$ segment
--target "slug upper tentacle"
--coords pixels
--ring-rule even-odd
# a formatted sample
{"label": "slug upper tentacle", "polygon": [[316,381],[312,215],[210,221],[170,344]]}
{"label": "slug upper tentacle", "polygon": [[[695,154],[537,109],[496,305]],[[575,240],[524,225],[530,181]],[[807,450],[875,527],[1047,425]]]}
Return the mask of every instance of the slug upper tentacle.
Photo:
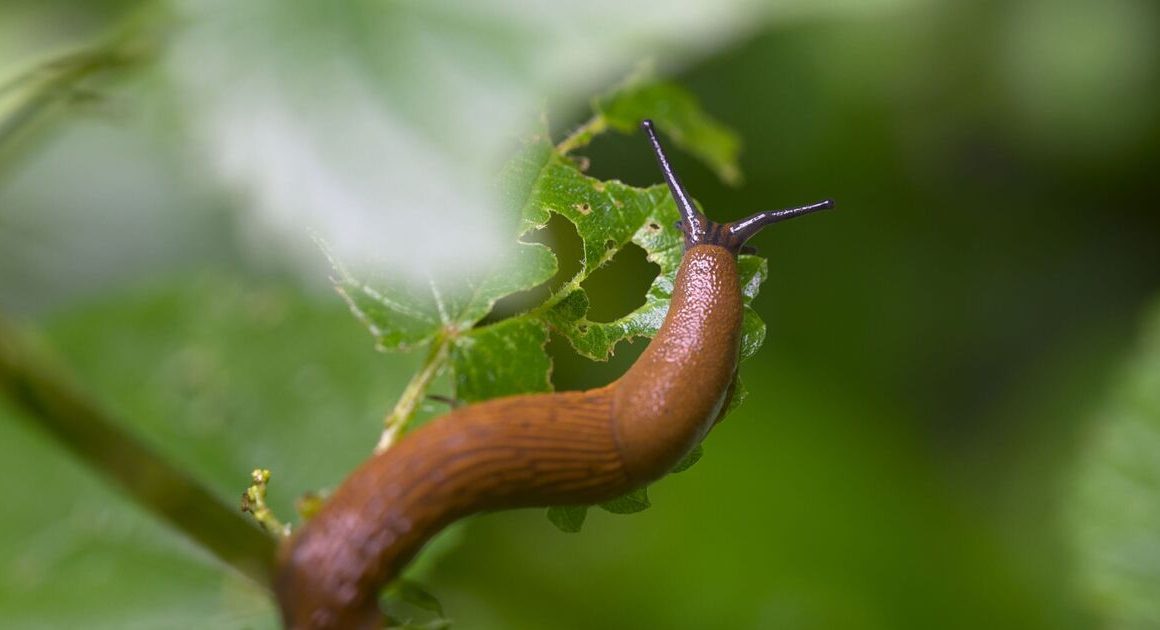
{"label": "slug upper tentacle", "polygon": [[629,370],[612,384],[591,391],[512,396],[457,408],[407,436],[390,449],[369,459],[344,481],[311,521],[298,530],[280,549],[275,586],[285,626],[294,629],[380,628],[384,620],[376,602],[380,588],[395,578],[428,539],[454,520],[481,511],[522,507],[588,504],[612,499],[665,475],[707,434],[728,404],[739,355],[743,303],[736,258],[744,243],[766,225],[833,206],[832,201],[759,214],[726,225],[711,221],[695,207],[669,162],[649,120],[642,123],[681,216],[686,248],[677,276],[669,310],[657,335]]}

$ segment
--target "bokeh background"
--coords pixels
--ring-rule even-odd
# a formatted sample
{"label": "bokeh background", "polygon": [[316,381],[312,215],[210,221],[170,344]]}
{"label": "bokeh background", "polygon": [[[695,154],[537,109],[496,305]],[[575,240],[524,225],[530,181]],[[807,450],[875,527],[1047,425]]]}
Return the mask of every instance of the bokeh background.
{"label": "bokeh background", "polygon": [[[222,3],[7,1],[0,8],[0,77],[11,77],[77,47],[132,40],[130,59],[50,88],[52,67],[0,95],[0,307],[42,337],[83,386],[142,438],[232,502],[256,465],[275,470],[272,502],[285,515],[302,491],[334,484],[365,455],[419,357],[383,355],[327,284],[328,264],[304,235],[331,224],[287,190],[301,173],[274,159],[301,145],[319,161],[298,168],[392,181],[371,152],[328,161],[352,136],[326,109],[244,110],[239,128],[221,122],[237,86],[184,75],[173,48],[219,43],[250,76],[270,76],[266,103],[309,99],[351,47],[328,29],[345,20],[393,48],[353,47],[375,63],[350,76],[373,99],[408,89],[399,121],[424,126],[422,99],[467,142],[495,142],[466,128],[509,125],[527,104],[548,106],[556,138],[588,117],[586,102],[648,58],[744,139],[744,184],[731,188],[685,153],[673,157],[689,189],[720,219],[830,196],[840,210],[769,229],[755,240],[771,271],[755,306],[770,328],[764,348],[742,368],[751,396],[708,440],[700,464],[651,488],[653,508],[629,517],[592,511],[582,534],[561,534],[536,510],[480,516],[453,530],[414,571],[460,628],[1160,628],[1160,185],[1160,7],[1145,0],[902,1],[758,4],[735,2],[630,8],[602,2],[482,3],[466,13],[437,2],[436,18],[408,3],[253,3],[244,15]],[[0,406],[0,625],[16,628],[273,628],[272,609],[261,594],[101,481],[14,409]],[[628,250],[590,282],[597,318],[612,319],[639,304],[652,272],[640,253]],[[640,138],[612,134],[585,150],[594,175],[646,186],[660,179]],[[643,345],[625,349],[608,365],[591,364],[554,342],[556,387],[569,390],[609,381]],[[449,81],[463,53],[499,49],[486,86]],[[285,116],[253,151],[218,140],[276,114]],[[490,100],[479,108],[455,98],[482,88]],[[488,152],[476,152],[448,164],[475,164]],[[28,94],[51,95],[27,111]],[[563,256],[569,235],[555,234]]]}

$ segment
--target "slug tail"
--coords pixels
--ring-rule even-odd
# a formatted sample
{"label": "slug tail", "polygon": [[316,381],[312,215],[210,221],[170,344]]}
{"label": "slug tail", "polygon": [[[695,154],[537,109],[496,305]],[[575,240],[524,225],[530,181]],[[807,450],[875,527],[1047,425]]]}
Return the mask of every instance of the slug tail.
{"label": "slug tail", "polygon": [[390,449],[368,460],[348,477],[313,518],[295,533],[282,549],[276,589],[287,628],[307,630],[344,630],[348,628],[377,628],[383,622],[376,598],[381,587],[394,579],[429,539],[451,522],[476,512],[521,507],[586,504],[609,500],[632,488],[610,421],[612,393],[606,388],[584,392],[515,396],[461,407],[408,435]]}

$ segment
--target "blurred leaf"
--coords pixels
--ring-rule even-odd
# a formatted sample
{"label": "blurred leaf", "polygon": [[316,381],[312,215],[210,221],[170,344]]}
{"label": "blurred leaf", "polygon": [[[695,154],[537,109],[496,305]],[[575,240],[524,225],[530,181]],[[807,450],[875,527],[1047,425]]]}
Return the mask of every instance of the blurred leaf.
{"label": "blurred leaf", "polygon": [[[170,0],[177,27],[163,67],[207,164],[222,182],[235,189],[268,234],[297,246],[305,227],[316,230],[343,260],[383,264],[409,283],[421,283],[431,276],[441,285],[467,267],[480,267],[502,248],[509,228],[502,221],[507,204],[491,185],[494,168],[510,153],[512,140],[531,132],[544,98],[586,99],[591,85],[604,85],[638,61],[643,47],[672,46],[672,60],[704,53],[734,34],[749,33],[754,21],[782,11],[745,1],[625,3],[601,0],[552,4],[553,11],[529,10],[519,3],[387,2],[360,0],[339,5],[325,0],[251,0],[241,8],[227,0]],[[690,150],[701,151],[728,179],[735,179],[735,143],[730,150],[729,135],[693,107],[687,93],[663,84],[608,104],[614,113],[656,105],[662,125]]]}
{"label": "blurred leaf", "polygon": [[398,580],[388,589],[388,593],[396,595],[403,601],[423,609],[431,611],[443,616],[443,607],[437,598],[416,582],[407,579]]}
{"label": "blurred leaf", "polygon": [[[269,566],[278,546],[275,539],[255,527],[255,523],[240,513],[236,502],[227,502],[126,429],[124,422],[105,411],[99,403],[77,387],[68,369],[55,365],[50,353],[41,349],[36,341],[0,317],[0,399],[10,403],[13,411],[52,437],[57,444],[172,527],[260,586],[271,588]],[[242,495],[241,511],[250,513],[269,532],[284,530],[264,504],[269,471],[256,469],[252,474],[253,485]]]}
{"label": "blurred leaf", "polygon": [[431,341],[440,333],[454,334],[468,329],[484,317],[501,297],[534,287],[550,278],[556,272],[556,259],[547,247],[533,243],[513,243],[511,256],[494,269],[485,271],[467,270],[456,285],[440,286],[433,280],[425,287],[420,288],[384,277],[367,282],[358,280],[332,257],[338,277],[335,284],[353,312],[370,330],[381,350],[408,350]]}
{"label": "blurred leaf", "polygon": [[547,518],[558,528],[564,532],[571,533],[575,533],[580,531],[587,515],[588,506],[555,506],[547,508]]}
{"label": "blurred leaf", "polygon": [[[380,603],[390,618],[397,623],[388,627],[406,630],[433,630],[451,627],[451,622],[446,618],[442,605],[437,598],[417,582],[405,578],[394,581],[380,596]],[[427,613],[430,619],[416,619],[417,615],[409,614],[408,607]]]}
{"label": "blurred leaf", "polygon": [[1069,508],[1069,518],[1077,559],[1077,577],[1093,608],[1104,617],[1110,628],[1143,628],[1160,626],[1160,489],[1160,308],[1153,308],[1137,350],[1103,409],[1097,414],[1093,434],[1078,467]]}
{"label": "blurred leaf", "polygon": [[690,468],[698,462],[703,455],[703,446],[698,444],[672,469],[671,473],[677,473],[682,472]]}
{"label": "blurred leaf", "polygon": [[106,84],[126,71],[140,68],[154,57],[157,33],[146,22],[132,22],[125,28],[102,41],[77,51],[55,57],[6,80],[0,81],[0,158],[7,157],[5,152],[12,141],[24,135],[27,130],[53,110],[98,100]]}
{"label": "blurred leaf", "polygon": [[650,507],[651,503],[648,496],[646,486],[632,491],[618,498],[600,504],[601,508],[611,513],[618,514],[630,514],[642,511]]}
{"label": "blurred leaf", "polygon": [[[176,277],[134,293],[105,295],[100,302],[74,308],[46,326],[47,337],[84,383],[131,432],[234,506],[251,469],[260,466],[275,471],[267,499],[281,517],[293,515],[292,501],[305,490],[335,484],[367,454],[385,404],[406,378],[406,365],[384,365],[337,299],[318,300],[292,287],[208,274]],[[23,628],[277,628],[276,614],[267,596],[231,574],[205,552],[148,515],[10,412],[0,401],[0,459],[7,474],[0,476],[0,494],[21,508],[0,521],[0,625]]]}
{"label": "blurred leaf", "polygon": [[682,87],[669,82],[652,80],[646,76],[631,79],[624,85],[595,101],[594,108],[612,128],[623,133],[632,133],[638,128],[642,120],[649,119],[681,148],[697,157],[714,170],[719,178],[730,185],[740,185],[742,177],[738,162],[741,149],[741,141],[736,133],[711,117],[702,109],[694,96]]}

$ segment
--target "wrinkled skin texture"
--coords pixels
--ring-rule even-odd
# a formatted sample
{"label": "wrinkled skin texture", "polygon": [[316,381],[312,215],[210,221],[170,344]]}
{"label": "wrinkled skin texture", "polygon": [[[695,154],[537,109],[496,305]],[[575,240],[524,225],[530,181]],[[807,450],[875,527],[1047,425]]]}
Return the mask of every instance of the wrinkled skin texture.
{"label": "wrinkled skin texture", "polygon": [[276,589],[286,627],[296,629],[381,628],[384,620],[376,602],[379,589],[393,579],[431,537],[452,521],[475,512],[521,507],[588,504],[611,499],[664,476],[704,437],[726,405],[737,363],[743,305],[734,252],[718,245],[694,244],[684,253],[670,307],[659,333],[625,375],[608,386],[590,391],[514,396],[460,408],[418,430],[355,470],[309,523],[302,527],[281,549]]}

